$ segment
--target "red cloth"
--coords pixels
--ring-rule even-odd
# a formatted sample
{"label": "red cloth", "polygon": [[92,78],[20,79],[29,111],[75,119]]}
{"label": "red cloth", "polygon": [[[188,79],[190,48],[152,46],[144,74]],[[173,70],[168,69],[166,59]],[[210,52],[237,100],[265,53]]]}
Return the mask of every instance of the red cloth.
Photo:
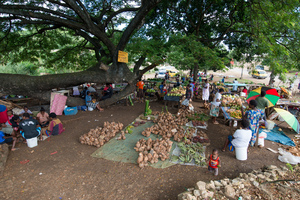
{"label": "red cloth", "polygon": [[247,89],[244,89],[241,91],[247,95]]}
{"label": "red cloth", "polygon": [[6,123],[8,121],[7,108],[3,105],[1,105],[1,111],[3,112],[0,112],[0,123]]}
{"label": "red cloth", "polygon": [[219,157],[215,160],[214,161],[211,154],[210,157],[209,166],[212,168],[218,168],[219,162]]}

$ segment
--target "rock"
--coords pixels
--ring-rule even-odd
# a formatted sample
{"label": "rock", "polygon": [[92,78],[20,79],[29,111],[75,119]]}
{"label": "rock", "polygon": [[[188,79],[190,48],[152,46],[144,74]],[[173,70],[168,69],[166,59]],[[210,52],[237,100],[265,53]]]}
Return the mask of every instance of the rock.
{"label": "rock", "polygon": [[278,175],[282,177],[284,177],[286,175],[287,171],[279,170],[277,170]]}
{"label": "rock", "polygon": [[206,189],[209,190],[215,190],[215,186],[214,181],[210,181],[210,183],[206,184]]}
{"label": "rock", "polygon": [[251,173],[248,174],[250,178],[252,178],[256,179],[257,177],[257,176]]}
{"label": "rock", "polygon": [[239,187],[241,189],[242,189],[246,186],[244,184],[240,184]]}
{"label": "rock", "polygon": [[248,179],[248,175],[245,173],[240,173],[239,177],[240,175],[240,178],[247,179]]}
{"label": "rock", "polygon": [[284,166],[281,166],[281,169],[284,171],[288,171],[288,168]]}
{"label": "rock", "polygon": [[197,188],[201,191],[205,191],[206,189],[206,183],[202,181],[198,181],[196,184],[196,188]]}
{"label": "rock", "polygon": [[230,197],[234,198],[235,194],[235,191],[232,186],[228,185],[226,186],[225,187],[225,195]]}
{"label": "rock", "polygon": [[225,187],[227,185],[228,185],[227,181],[223,180],[221,180],[221,184]]}
{"label": "rock", "polygon": [[190,194],[187,194],[187,200],[196,200],[198,199],[194,196]]}
{"label": "rock", "polygon": [[273,165],[269,165],[268,167],[267,165],[267,169],[272,170],[277,169],[277,166]]}
{"label": "rock", "polygon": [[232,180],[232,184],[233,186],[237,186],[241,183],[241,179],[240,178],[236,178]]}
{"label": "rock", "polygon": [[188,188],[187,191],[191,191],[191,192],[195,189],[193,188]]}
{"label": "rock", "polygon": [[194,190],[193,192],[194,196],[196,196],[197,197],[201,195],[199,190]]}
{"label": "rock", "polygon": [[222,187],[223,185],[218,181],[214,181],[215,188],[216,187]]}
{"label": "rock", "polygon": [[251,177],[249,180],[251,182],[255,181],[255,179]]}
{"label": "rock", "polygon": [[257,181],[253,181],[252,184],[257,187],[259,186],[259,183]]}
{"label": "rock", "polygon": [[267,178],[262,174],[258,174],[257,177],[258,178],[262,180],[265,180]]}
{"label": "rock", "polygon": [[205,194],[207,194],[206,198],[211,199],[213,198],[214,194],[215,193],[211,191],[207,191],[207,193]]}
{"label": "rock", "polygon": [[264,172],[264,175],[268,178],[273,174],[269,172]]}
{"label": "rock", "polygon": [[187,195],[189,194],[193,194],[191,192],[187,191],[185,192],[184,192],[178,195],[178,200],[183,200],[187,199]]}

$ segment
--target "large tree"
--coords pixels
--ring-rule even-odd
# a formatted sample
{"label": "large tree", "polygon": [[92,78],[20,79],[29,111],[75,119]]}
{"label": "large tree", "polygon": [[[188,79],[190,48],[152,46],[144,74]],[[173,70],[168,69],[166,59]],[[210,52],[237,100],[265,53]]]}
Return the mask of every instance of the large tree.
{"label": "large tree", "polygon": [[59,60],[58,65],[72,65],[76,68],[76,62],[83,62],[78,64],[85,70],[79,72],[41,76],[35,76],[8,74],[0,74],[1,81],[0,85],[2,92],[28,95],[39,98],[49,99],[50,90],[54,88],[78,85],[87,82],[103,83],[108,82],[120,82],[124,81],[129,84],[122,92],[114,96],[106,102],[108,104],[115,101],[131,92],[135,86],[135,82],[148,70],[155,67],[155,64],[150,65],[143,69],[140,69],[146,58],[143,54],[135,62],[134,72],[130,71],[126,63],[118,62],[118,52],[123,51],[133,35],[137,31],[143,26],[146,15],[160,2],[160,0],[122,1],[109,1],[105,0],[97,1],[89,0],[85,1],[75,0],[53,0],[43,1],[39,0],[23,1],[13,1],[9,0],[0,2],[0,23],[1,28],[0,39],[1,44],[0,49],[2,61],[11,60],[18,61],[18,57],[24,60],[36,61],[41,58],[46,60],[46,66],[51,67],[51,65]]}

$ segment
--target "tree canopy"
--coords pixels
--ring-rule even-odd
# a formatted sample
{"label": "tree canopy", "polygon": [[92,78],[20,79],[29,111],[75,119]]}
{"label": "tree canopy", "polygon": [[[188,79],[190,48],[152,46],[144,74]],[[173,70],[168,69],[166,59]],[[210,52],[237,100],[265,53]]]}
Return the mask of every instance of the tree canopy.
{"label": "tree canopy", "polygon": [[[194,69],[194,73],[201,69],[221,69],[229,62],[228,51],[233,49],[236,60],[247,54],[250,61],[254,55],[267,55],[266,62],[270,65],[275,74],[279,72],[287,65],[299,68],[299,1],[293,0],[282,1],[278,0],[232,0],[169,0],[129,0],[125,1],[117,0],[100,0],[96,1],[86,0],[49,0],[13,1],[3,0],[0,4],[0,62],[14,64],[24,61],[34,62],[36,66],[40,66],[56,70],[60,67],[72,69],[74,73],[54,75],[39,77],[9,75],[1,76],[4,80],[1,84],[3,92],[28,93],[28,86],[39,85],[35,88],[41,92],[57,87],[76,85],[86,82],[96,82],[100,83],[125,81],[129,83],[126,91],[116,97],[116,99],[129,93],[134,87],[135,83],[145,72],[166,61],[172,63],[177,67]],[[129,61],[135,65],[132,73],[127,64],[118,62],[118,51],[129,51]],[[37,85],[42,78],[45,84]]]}

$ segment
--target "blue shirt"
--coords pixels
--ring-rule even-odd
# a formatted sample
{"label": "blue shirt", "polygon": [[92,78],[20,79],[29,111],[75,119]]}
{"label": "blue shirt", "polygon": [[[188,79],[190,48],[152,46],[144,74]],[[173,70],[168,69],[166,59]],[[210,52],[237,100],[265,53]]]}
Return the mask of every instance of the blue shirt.
{"label": "blue shirt", "polygon": [[0,143],[4,142],[5,141],[4,136],[5,136],[3,132],[1,130],[0,132]]}
{"label": "blue shirt", "polygon": [[92,101],[92,97],[90,95],[86,95],[85,99],[86,103],[87,104],[88,103],[92,103],[89,101]]}
{"label": "blue shirt", "polygon": [[226,82],[225,81],[224,77],[222,80],[222,83]]}
{"label": "blue shirt", "polygon": [[194,91],[194,87],[195,87],[193,83],[190,83],[191,89],[191,91]]}
{"label": "blue shirt", "polygon": [[162,94],[164,86],[165,85],[160,85],[159,88]]}

